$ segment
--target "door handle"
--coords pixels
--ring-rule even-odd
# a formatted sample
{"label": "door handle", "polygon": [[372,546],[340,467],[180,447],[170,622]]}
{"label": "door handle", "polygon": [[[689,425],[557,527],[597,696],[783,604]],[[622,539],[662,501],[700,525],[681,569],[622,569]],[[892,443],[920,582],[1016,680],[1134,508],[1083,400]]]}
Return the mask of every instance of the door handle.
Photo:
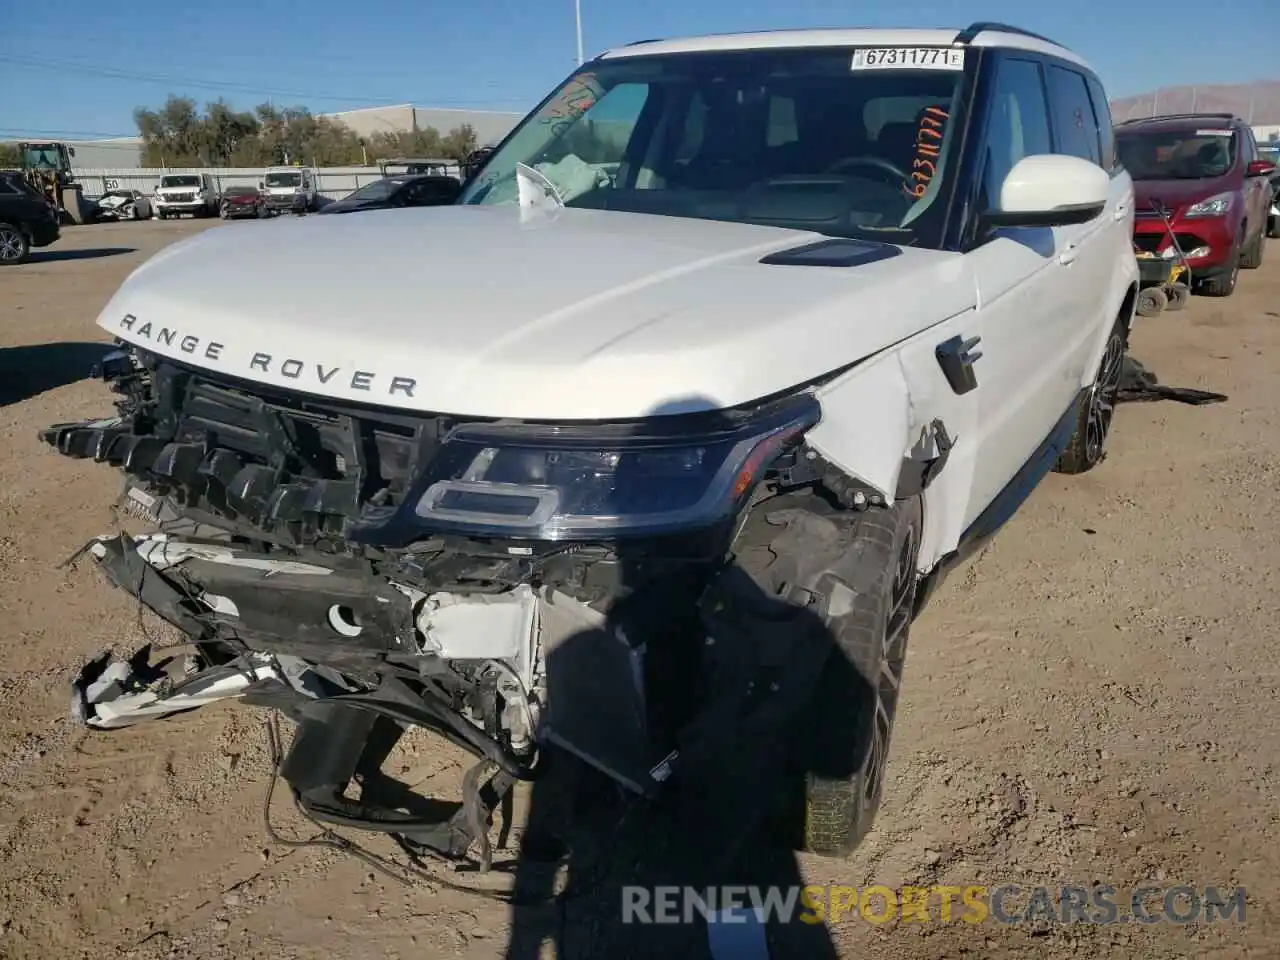
{"label": "door handle", "polygon": [[1059,262],[1064,265],[1068,265],[1075,261],[1079,254],[1079,248],[1077,243],[1070,243],[1065,246],[1063,251],[1059,256]]}

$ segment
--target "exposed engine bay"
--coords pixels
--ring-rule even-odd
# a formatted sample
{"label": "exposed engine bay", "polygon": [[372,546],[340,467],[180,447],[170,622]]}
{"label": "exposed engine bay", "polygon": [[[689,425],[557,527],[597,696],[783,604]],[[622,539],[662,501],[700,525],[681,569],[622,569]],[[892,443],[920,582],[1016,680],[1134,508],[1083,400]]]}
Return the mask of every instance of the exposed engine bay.
{"label": "exposed engine bay", "polygon": [[[578,756],[636,795],[652,795],[694,745],[695,716],[708,711],[717,658],[761,659],[749,642],[713,647],[710,634],[725,631],[723,595],[709,614],[705,600],[756,502],[822,479],[820,457],[801,453],[803,432],[819,416],[810,396],[785,399],[778,409],[680,424],[684,435],[654,438],[645,423],[601,430],[619,454],[558,427],[484,423],[340,405],[215,375],[145,353],[123,350],[109,355],[97,372],[119,396],[116,418],[51,426],[41,436],[65,455],[110,463],[126,473],[120,504],[154,530],[96,538],[84,550],[112,582],[187,635],[188,645],[93,661],[75,683],[75,712],[88,727],[110,729],[186,711],[226,697],[282,711],[300,724],[281,771],[308,815],[325,822],[388,832],[405,842],[457,859],[478,841],[487,865],[487,818],[515,782],[537,777],[541,745],[552,744]],[[476,757],[462,803],[431,820],[346,799],[343,793],[378,721],[429,728]],[[863,491],[843,490],[849,503],[866,504]],[[614,469],[621,463],[641,472],[631,479]],[[775,628],[768,643],[794,644]],[[826,486],[840,492],[842,479],[829,473]],[[510,429],[526,431],[507,450]],[[532,454],[541,437],[552,452]],[[639,504],[630,516],[620,494]]]}

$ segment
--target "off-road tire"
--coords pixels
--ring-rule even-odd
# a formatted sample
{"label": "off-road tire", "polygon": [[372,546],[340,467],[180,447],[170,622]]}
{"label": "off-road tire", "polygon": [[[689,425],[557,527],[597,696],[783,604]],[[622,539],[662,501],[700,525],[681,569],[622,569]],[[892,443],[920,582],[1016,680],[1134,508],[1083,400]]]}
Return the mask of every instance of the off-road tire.
{"label": "off-road tire", "polygon": [[870,831],[881,801],[887,757],[900,688],[918,579],[916,565],[922,528],[922,505],[919,497],[860,512],[840,511],[816,496],[780,497],[781,507],[751,518],[739,539],[738,561],[767,595],[808,598],[807,611],[824,630],[825,657],[816,661],[817,680],[805,707],[789,760],[794,765],[790,809],[794,844],[809,852],[830,857],[846,857]]}
{"label": "off-road tire", "polygon": [[1128,330],[1122,318],[1118,318],[1110,331],[1095,378],[1079,406],[1075,427],[1068,443],[1055,464],[1054,471],[1065,474],[1080,474],[1092,469],[1106,457],[1105,447],[1110,431],[1127,348]]}
{"label": "off-road tire", "polygon": [[1280,217],[1268,217],[1267,235],[1271,238],[1276,239],[1280,239]]}
{"label": "off-road tire", "polygon": [[0,222],[0,266],[16,265],[24,262],[30,257],[30,239],[24,231],[17,225]]}
{"label": "off-road tire", "polygon": [[1169,301],[1164,291],[1158,287],[1150,287],[1140,291],[1135,309],[1137,315],[1145,318],[1157,316],[1167,308]]}
{"label": "off-road tire", "polygon": [[1260,230],[1256,240],[1241,253],[1240,265],[1241,269],[1256,269],[1261,266],[1264,257],[1267,234],[1267,230]]}

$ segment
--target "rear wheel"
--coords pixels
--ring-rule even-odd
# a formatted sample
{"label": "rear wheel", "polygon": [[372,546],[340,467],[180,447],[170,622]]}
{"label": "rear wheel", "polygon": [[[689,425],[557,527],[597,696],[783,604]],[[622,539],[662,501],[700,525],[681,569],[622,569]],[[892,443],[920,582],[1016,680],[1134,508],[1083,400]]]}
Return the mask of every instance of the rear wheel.
{"label": "rear wheel", "polygon": [[1078,474],[1090,470],[1104,459],[1106,441],[1109,435],[1127,347],[1127,331],[1122,320],[1118,319],[1110,332],[1095,379],[1080,405],[1075,428],[1066,448],[1060,456],[1055,466],[1057,473]]}
{"label": "rear wheel", "polygon": [[23,262],[28,258],[30,249],[30,241],[26,234],[17,226],[5,223],[0,223],[0,265],[15,265]]}

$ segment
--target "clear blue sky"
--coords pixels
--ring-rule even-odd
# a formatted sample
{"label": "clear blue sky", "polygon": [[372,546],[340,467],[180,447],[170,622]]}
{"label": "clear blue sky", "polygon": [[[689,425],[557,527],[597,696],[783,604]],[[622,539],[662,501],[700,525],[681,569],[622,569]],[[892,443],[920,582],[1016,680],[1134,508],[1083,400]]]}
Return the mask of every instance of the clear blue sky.
{"label": "clear blue sky", "polygon": [[[223,97],[243,109],[269,99],[280,105],[306,105],[316,112],[407,102],[422,106],[525,110],[573,68],[576,54],[572,0],[465,0],[461,3],[388,0],[378,3],[225,0],[196,4],[141,0],[132,3],[68,0],[40,3],[0,0],[0,139],[23,133],[64,138],[135,134],[131,113],[137,105],[158,106],[170,92],[203,102]],[[1113,98],[1182,83],[1232,83],[1276,77],[1280,32],[1280,0],[1230,0],[1189,6],[1183,16],[1175,3],[1159,5],[1095,0],[1037,5],[1004,0],[975,3],[854,3],[829,0],[582,0],[586,56],[629,41],[686,34],[794,27],[853,26],[961,26],[978,19],[1005,21],[1051,36],[1083,55],[1099,71]]]}

